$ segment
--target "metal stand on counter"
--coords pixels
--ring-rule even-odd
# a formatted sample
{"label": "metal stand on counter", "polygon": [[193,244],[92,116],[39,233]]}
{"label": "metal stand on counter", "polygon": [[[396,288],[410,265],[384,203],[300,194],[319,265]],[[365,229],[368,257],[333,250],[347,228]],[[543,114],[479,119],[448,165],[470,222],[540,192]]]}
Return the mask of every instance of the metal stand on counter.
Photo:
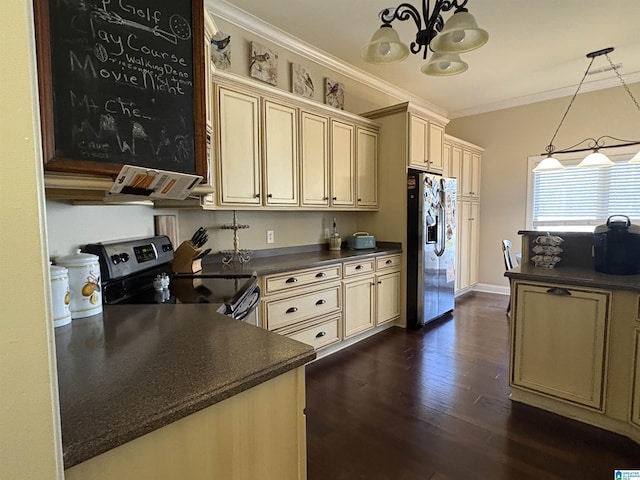
{"label": "metal stand on counter", "polygon": [[236,211],[233,211],[233,224],[222,225],[220,228],[224,230],[233,230],[233,250],[224,250],[220,252],[222,257],[222,263],[226,265],[231,265],[234,261],[238,261],[240,263],[246,263],[250,261],[252,252],[251,250],[239,248],[239,241],[238,230],[250,228],[249,225],[239,224]]}

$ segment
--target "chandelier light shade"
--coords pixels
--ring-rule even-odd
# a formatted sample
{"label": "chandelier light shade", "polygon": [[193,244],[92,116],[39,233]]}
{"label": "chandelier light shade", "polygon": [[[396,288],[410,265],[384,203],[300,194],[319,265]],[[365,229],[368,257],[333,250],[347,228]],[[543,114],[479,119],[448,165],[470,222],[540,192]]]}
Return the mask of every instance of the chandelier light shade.
{"label": "chandelier light shade", "polygon": [[478,48],[487,43],[489,36],[485,30],[479,28],[474,17],[467,11],[458,11],[446,22],[443,29],[433,40],[430,46],[434,52],[443,53],[464,53]]}
{"label": "chandelier light shade", "polygon": [[421,68],[421,72],[428,75],[443,76],[454,75],[462,73],[468,69],[468,64],[460,59],[458,54],[436,52],[432,55],[430,60]]}
{"label": "chandelier light shade", "polygon": [[[468,65],[459,58],[459,54],[479,48],[488,41],[489,34],[478,26],[475,19],[466,8],[467,0],[435,0],[432,7],[430,0],[422,0],[421,12],[411,4],[403,3],[394,8],[387,8],[378,13],[383,25],[372,35],[370,42],[361,50],[361,58],[368,63],[379,64],[391,64],[405,59],[409,53],[417,54],[421,52],[425,61],[429,50],[435,52],[432,59],[421,68],[422,73],[439,76],[459,74],[467,70]],[[397,33],[390,24],[396,20],[403,21],[413,19],[417,29],[415,40],[407,46],[401,42]],[[454,13],[445,24],[442,13],[455,9]]]}
{"label": "chandelier light shade", "polygon": [[[585,56],[591,60],[564,114],[549,143],[545,149],[547,157],[532,170],[539,173],[565,168],[558,160],[553,157],[554,153],[564,153],[591,152],[577,166],[581,168],[600,167],[607,167],[615,164],[607,156],[598,150],[602,149],[640,145],[640,141],[630,140],[624,140],[606,135],[595,138],[587,138],[567,149],[557,150],[553,143],[583,84],[586,77],[589,73],[595,58],[604,55],[627,93],[640,112],[640,105],[631,92],[618,71],[618,66],[611,61],[609,54],[614,50],[613,46],[604,49],[589,53]],[[640,164],[640,150],[628,163],[635,164]],[[610,139],[619,143],[607,144],[605,139]],[[589,148],[574,148],[586,143]]]}
{"label": "chandelier light shade", "polygon": [[409,48],[400,41],[398,34],[390,25],[383,25],[374,33],[369,43],[362,49],[361,56],[366,62],[374,64],[391,64],[399,62],[408,57],[409,53]]}

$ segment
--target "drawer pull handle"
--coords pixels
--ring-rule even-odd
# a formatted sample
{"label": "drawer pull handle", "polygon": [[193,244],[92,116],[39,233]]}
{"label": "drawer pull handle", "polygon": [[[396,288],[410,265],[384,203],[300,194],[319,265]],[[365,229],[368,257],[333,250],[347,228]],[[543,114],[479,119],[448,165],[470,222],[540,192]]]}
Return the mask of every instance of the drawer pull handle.
{"label": "drawer pull handle", "polygon": [[319,332],[316,336],[316,338],[320,338],[326,336],[326,332],[324,331]]}
{"label": "drawer pull handle", "polygon": [[320,272],[315,275],[316,278],[324,278],[326,275],[326,273],[322,272]]}
{"label": "drawer pull handle", "polygon": [[314,304],[317,305],[321,305],[326,304],[326,300],[324,299],[320,299]]}
{"label": "drawer pull handle", "polygon": [[385,264],[386,264],[388,265],[393,263],[394,262],[390,259],[386,260]]}
{"label": "drawer pull handle", "polygon": [[287,283],[295,283],[299,280],[295,277],[291,277],[289,278],[284,282]]}
{"label": "drawer pull handle", "polygon": [[555,288],[549,288],[546,292],[550,294],[562,296],[571,296],[571,292],[564,288],[553,287]]}
{"label": "drawer pull handle", "polygon": [[360,270],[364,267],[362,265],[358,265],[356,266],[355,267],[356,270]]}
{"label": "drawer pull handle", "polygon": [[287,309],[285,313],[290,314],[290,313],[294,313],[298,311],[298,308],[296,307],[291,307]]}

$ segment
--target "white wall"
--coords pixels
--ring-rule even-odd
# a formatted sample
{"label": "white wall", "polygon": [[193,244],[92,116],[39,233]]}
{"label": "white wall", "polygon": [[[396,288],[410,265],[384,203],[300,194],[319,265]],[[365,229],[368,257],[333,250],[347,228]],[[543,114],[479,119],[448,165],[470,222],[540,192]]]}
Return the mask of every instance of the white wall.
{"label": "white wall", "polygon": [[50,313],[50,298],[40,143],[33,37],[32,1],[28,0],[14,0],[3,3],[0,18],[0,30],[3,34],[0,50],[2,65],[2,87],[0,91],[1,132],[0,139],[3,150],[0,179],[0,314],[0,479],[63,479],[53,322]]}
{"label": "white wall", "polygon": [[[527,158],[544,152],[568,105],[570,97],[558,99],[451,120],[446,129],[448,133],[484,147],[481,172],[480,253],[479,282],[483,284],[507,286],[500,244],[501,239],[510,239],[516,247],[521,243],[516,231],[531,227],[525,224],[527,176]],[[640,114],[622,87],[580,94],[576,99],[554,143],[558,149],[570,147],[587,137],[598,137],[605,134],[624,139],[638,139],[638,125]],[[640,99],[640,82],[629,86],[635,97]]]}

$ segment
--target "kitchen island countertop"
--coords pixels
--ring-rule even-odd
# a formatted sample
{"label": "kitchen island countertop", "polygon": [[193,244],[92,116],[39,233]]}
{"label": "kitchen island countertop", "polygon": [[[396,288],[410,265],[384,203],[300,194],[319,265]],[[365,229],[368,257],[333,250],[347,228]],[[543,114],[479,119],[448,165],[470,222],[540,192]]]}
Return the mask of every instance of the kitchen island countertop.
{"label": "kitchen island countertop", "polygon": [[558,266],[552,269],[541,267],[537,267],[530,263],[525,263],[504,274],[511,279],[547,282],[579,286],[626,290],[640,292],[640,275],[614,275],[597,272],[593,267],[570,267]]}
{"label": "kitchen island countertop", "polygon": [[68,468],[221,401],[313,360],[316,355],[313,347],[214,312],[207,304],[180,305],[127,305],[105,306],[102,314],[73,320],[71,324],[55,329],[64,465]]}

